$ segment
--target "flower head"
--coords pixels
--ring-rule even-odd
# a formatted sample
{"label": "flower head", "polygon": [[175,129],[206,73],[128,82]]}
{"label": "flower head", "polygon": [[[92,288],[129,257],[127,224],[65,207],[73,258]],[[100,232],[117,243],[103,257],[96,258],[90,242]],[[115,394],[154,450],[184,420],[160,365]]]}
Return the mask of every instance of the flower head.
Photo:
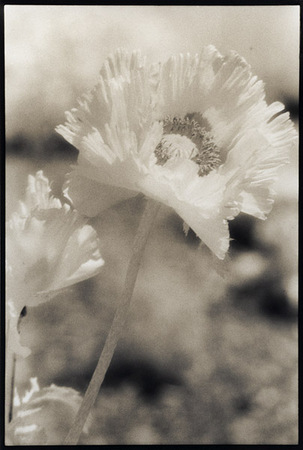
{"label": "flower head", "polygon": [[[40,389],[37,378],[30,378],[31,388],[21,399],[17,391],[14,398],[14,416],[12,422],[9,424],[6,435],[7,444],[16,445],[55,445],[62,444],[80,406],[82,398],[78,392],[71,388],[53,385]],[[91,421],[91,416],[84,429],[87,434]]]}
{"label": "flower head", "polygon": [[29,176],[25,202],[20,202],[18,212],[14,213],[7,224],[6,237],[6,278],[9,324],[10,332],[14,337],[11,343],[15,350],[22,353],[22,349],[18,343],[17,323],[21,312],[24,306],[34,306],[46,301],[53,296],[55,292],[66,287],[95,275],[104,263],[100,255],[98,238],[92,227],[86,224],[86,219],[81,216],[67,204],[62,205],[60,200],[50,195],[51,190],[47,178],[43,176],[42,171],[38,171],[35,176]]}
{"label": "flower head", "polygon": [[119,50],[105,61],[100,73],[99,81],[93,90],[80,99],[77,107],[66,113],[67,122],[56,130],[79,150],[78,164],[71,173],[66,191],[80,212],[92,217],[114,203],[135,195],[140,192],[173,208],[218,257],[223,260],[229,246],[228,220],[233,219],[241,211],[262,219],[270,212],[273,201],[272,185],[275,180],[277,169],[288,161],[288,153],[296,138],[296,133],[287,113],[280,114],[284,106],[277,102],[267,106],[262,82],[252,75],[249,64],[233,51],[224,57],[212,46],[208,46],[198,55],[182,54],[172,57],[164,64],[148,66],[145,59],[135,52],[130,55],[126,51]]}

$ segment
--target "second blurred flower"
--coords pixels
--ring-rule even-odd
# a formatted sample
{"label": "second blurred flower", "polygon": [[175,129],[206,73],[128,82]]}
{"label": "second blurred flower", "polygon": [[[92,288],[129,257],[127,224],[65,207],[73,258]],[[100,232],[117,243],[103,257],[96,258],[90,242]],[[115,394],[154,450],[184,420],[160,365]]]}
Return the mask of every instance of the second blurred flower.
{"label": "second blurred flower", "polygon": [[81,216],[67,204],[62,204],[60,200],[50,195],[51,190],[47,178],[43,176],[42,171],[38,171],[35,176],[29,175],[25,201],[19,203],[18,212],[14,213],[7,224],[6,239],[6,255],[7,317],[9,324],[9,345],[11,350],[26,356],[29,351],[20,345],[17,330],[18,319],[24,306],[35,306],[48,300],[59,290],[78,282],[82,281],[97,274],[104,262],[100,255],[98,238],[96,233],[92,227],[86,223],[86,219]]}

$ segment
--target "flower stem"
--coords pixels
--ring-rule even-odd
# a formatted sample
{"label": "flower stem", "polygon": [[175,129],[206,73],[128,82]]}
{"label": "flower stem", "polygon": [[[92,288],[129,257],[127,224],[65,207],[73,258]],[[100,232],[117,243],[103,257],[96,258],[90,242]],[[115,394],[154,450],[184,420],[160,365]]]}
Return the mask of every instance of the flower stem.
{"label": "flower stem", "polygon": [[[17,357],[16,353],[10,351],[11,339],[12,328],[10,319],[6,319],[6,345],[5,354],[6,356],[5,371],[5,424],[7,425],[12,421],[13,417],[14,390],[15,384],[16,367]],[[20,327],[22,318],[28,313],[25,305],[20,313],[17,324],[17,332],[20,333]]]}
{"label": "flower stem", "polygon": [[9,426],[8,425],[12,419],[13,405],[13,399],[15,378],[16,360],[16,356],[15,352],[11,352],[10,347],[10,339],[11,329],[10,322],[8,319],[7,324],[6,337],[5,365],[5,426]]}
{"label": "flower stem", "polygon": [[6,351],[5,370],[5,426],[9,426],[8,425],[11,419],[12,401],[12,393],[13,387],[14,371],[15,361],[14,354],[10,353],[8,355],[8,351]]}
{"label": "flower stem", "polygon": [[127,271],[124,288],[121,299],[119,303],[108,335],[97,365],[83,399],[82,403],[71,428],[64,442],[65,445],[76,445],[86,421],[89,413],[96,399],[102,383],[114,353],[116,346],[121,335],[125,324],[141,261],[147,240],[157,213],[160,207],[159,203],[149,199],[146,204],[135,238],[133,246],[132,254]]}
{"label": "flower stem", "polygon": [[9,402],[8,421],[9,422],[11,422],[13,418],[13,412],[14,394],[15,379],[16,369],[16,353],[14,353],[13,356],[13,363],[11,379],[10,391]]}

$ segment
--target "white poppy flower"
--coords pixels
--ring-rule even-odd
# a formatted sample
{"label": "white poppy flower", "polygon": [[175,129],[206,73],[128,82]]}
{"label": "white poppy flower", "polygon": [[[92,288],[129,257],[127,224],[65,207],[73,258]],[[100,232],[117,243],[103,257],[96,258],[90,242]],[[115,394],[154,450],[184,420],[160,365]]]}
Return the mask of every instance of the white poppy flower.
{"label": "white poppy flower", "polygon": [[224,57],[212,46],[208,46],[198,55],[182,54],[172,57],[164,64],[148,66],[145,59],[135,52],[130,55],[126,51],[119,50],[105,61],[100,73],[100,79],[94,89],[79,100],[78,107],[66,113],[67,122],[57,127],[56,131],[79,150],[78,164],[71,173],[67,186],[67,193],[79,211],[92,217],[114,203],[135,195],[140,192],[173,208],[201,239],[220,259],[224,258],[229,246],[228,220],[232,219],[241,211],[262,219],[266,218],[272,207],[273,197],[271,186],[275,180],[277,169],[288,161],[288,154],[296,139],[296,133],[287,113],[279,114],[285,107],[279,102],[267,106],[262,82],[252,75],[250,67],[240,56],[233,52]]}
{"label": "white poppy flower", "polygon": [[38,171],[35,176],[29,176],[25,202],[19,202],[19,211],[13,214],[6,227],[6,279],[7,297],[10,344],[16,352],[25,355],[29,353],[19,345],[17,327],[19,316],[24,306],[35,306],[48,300],[59,290],[96,275],[104,262],[101,257],[99,249],[99,243],[96,233],[92,227],[86,224],[86,219],[81,216],[67,204],[62,205],[60,200],[50,195],[50,189],[48,179],[44,177],[42,171]]}
{"label": "white poppy flower", "polygon": [[[6,432],[6,445],[57,445],[62,444],[80,406],[82,399],[81,395],[75,390],[71,388],[53,385],[40,389],[37,378],[30,378],[31,388],[21,399],[16,389],[14,398],[13,419],[8,426]],[[92,420],[90,416],[83,431],[87,433]]]}

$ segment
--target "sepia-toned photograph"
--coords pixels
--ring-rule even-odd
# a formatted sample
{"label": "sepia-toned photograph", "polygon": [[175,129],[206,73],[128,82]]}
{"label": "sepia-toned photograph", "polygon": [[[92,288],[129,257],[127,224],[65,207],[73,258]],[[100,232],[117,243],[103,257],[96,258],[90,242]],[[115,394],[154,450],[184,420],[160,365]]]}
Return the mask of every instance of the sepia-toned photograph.
{"label": "sepia-toned photograph", "polygon": [[6,446],[91,445],[298,445],[298,135],[300,9],[298,5],[186,6],[132,5],[19,5],[4,6],[5,144],[5,402],[4,437]]}

